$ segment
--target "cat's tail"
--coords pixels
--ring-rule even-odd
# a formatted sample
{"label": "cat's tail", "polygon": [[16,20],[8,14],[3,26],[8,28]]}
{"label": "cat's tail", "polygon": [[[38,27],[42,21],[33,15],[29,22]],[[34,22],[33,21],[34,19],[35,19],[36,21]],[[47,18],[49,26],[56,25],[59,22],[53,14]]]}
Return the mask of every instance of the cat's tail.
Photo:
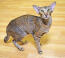
{"label": "cat's tail", "polygon": [[4,42],[7,43],[8,39],[9,41],[10,35],[7,35],[6,37],[5,35]]}

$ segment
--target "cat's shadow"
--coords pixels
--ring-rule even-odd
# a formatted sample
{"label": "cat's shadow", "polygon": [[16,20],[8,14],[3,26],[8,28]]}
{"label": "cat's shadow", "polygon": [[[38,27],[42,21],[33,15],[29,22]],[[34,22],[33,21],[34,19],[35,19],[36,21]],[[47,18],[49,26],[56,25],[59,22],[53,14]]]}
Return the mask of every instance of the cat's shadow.
{"label": "cat's shadow", "polygon": [[[36,44],[34,39],[32,35],[30,34],[26,36],[25,36],[22,41],[23,42],[18,42],[18,44],[23,45],[29,43],[30,43],[35,46],[33,47],[36,47]],[[49,40],[48,37],[49,39],[49,34],[46,34],[42,36],[40,40],[40,44],[43,45],[48,44]],[[11,42],[12,41],[12,37],[11,39],[7,42]]]}
{"label": "cat's shadow", "polygon": [[[32,35],[30,35],[32,34],[28,35],[23,38],[23,42],[24,44],[23,45],[27,43],[30,43],[36,47],[36,44],[34,39]],[[46,34],[42,36],[40,40],[40,44],[43,45],[48,44],[49,40],[49,38],[48,40],[49,36],[50,35]]]}

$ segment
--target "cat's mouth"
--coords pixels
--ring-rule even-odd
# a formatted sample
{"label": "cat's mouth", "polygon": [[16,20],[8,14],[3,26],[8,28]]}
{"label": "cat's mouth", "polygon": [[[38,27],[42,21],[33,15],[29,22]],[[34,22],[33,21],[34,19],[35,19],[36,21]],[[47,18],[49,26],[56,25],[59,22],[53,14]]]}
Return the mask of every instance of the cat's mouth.
{"label": "cat's mouth", "polygon": [[44,15],[40,14],[43,19],[49,19],[49,15]]}
{"label": "cat's mouth", "polygon": [[41,17],[44,19],[49,19],[49,15],[42,15]]}
{"label": "cat's mouth", "polygon": [[49,17],[47,16],[42,16],[43,19],[49,19]]}

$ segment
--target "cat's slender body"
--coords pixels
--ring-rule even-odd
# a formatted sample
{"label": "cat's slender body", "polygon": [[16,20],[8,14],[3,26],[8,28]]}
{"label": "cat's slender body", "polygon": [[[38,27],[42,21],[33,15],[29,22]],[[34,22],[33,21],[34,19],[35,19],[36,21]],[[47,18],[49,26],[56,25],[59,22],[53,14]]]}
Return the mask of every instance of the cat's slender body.
{"label": "cat's slender body", "polygon": [[[33,36],[36,43],[37,47],[39,53],[42,53],[42,51],[40,47],[40,40],[41,36],[47,33],[48,33],[50,27],[52,23],[51,12],[50,10],[49,12],[49,13],[44,14],[44,16],[43,15],[42,11],[41,13],[40,10],[43,10],[43,8],[40,8],[39,13],[40,14],[40,18],[39,16],[29,15],[24,15],[17,18],[11,21],[8,25],[6,31],[7,35],[4,40],[6,43],[11,35],[13,38],[13,42],[16,47],[20,50],[24,50],[23,49],[18,43],[17,45],[17,42],[22,40],[22,38],[28,34],[32,34],[32,36]],[[35,10],[38,12],[36,9],[37,6],[34,6]],[[46,7],[46,9],[49,8],[50,9],[50,6]],[[47,17],[43,18],[45,15]],[[54,3],[55,3],[55,2],[54,1]]]}

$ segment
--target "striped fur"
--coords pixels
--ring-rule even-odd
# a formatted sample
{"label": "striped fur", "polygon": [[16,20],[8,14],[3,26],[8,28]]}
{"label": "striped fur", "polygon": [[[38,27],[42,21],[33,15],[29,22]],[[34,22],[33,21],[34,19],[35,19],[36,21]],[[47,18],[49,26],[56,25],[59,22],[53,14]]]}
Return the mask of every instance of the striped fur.
{"label": "striped fur", "polygon": [[[22,40],[22,38],[28,34],[32,34],[36,43],[37,47],[39,53],[42,53],[42,51],[40,47],[40,40],[41,36],[49,32],[49,29],[51,25],[52,21],[51,15],[49,13],[49,17],[47,19],[43,18],[42,17],[41,11],[39,14],[41,14],[39,18],[39,16],[29,15],[28,14],[26,15],[21,16],[17,18],[16,18],[9,23],[6,30],[7,35],[4,40],[4,42],[7,42],[10,36],[14,37],[13,38],[13,42],[16,47],[20,50],[23,50],[22,46],[21,48],[20,45],[17,44],[17,42]],[[46,7],[47,9],[49,8],[47,7]],[[39,11],[40,11],[40,10],[39,9]]]}

